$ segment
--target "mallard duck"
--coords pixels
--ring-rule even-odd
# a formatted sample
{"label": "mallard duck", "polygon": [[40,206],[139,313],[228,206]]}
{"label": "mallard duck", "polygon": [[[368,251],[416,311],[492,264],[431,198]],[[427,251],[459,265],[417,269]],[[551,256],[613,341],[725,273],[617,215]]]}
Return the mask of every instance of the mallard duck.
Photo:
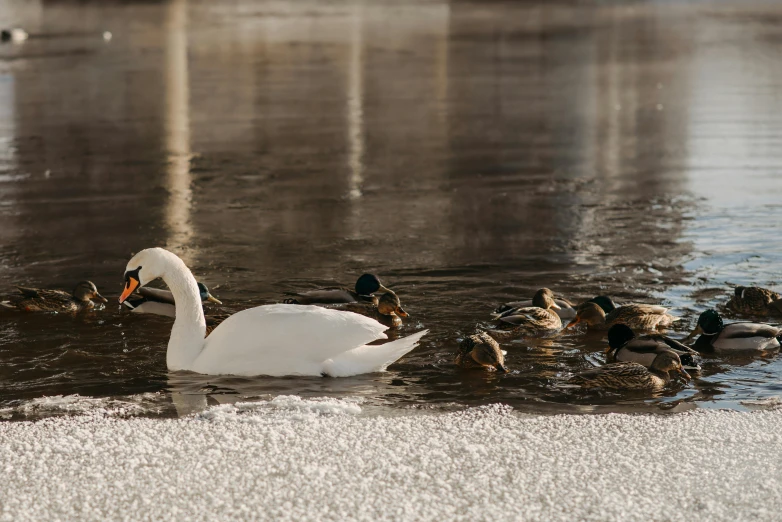
{"label": "mallard duck", "polygon": [[[161,289],[144,287],[140,289],[122,303],[134,313],[143,313],[161,315],[171,317],[175,317],[175,304],[173,295],[170,291]],[[202,283],[198,283],[198,287],[202,303],[206,302],[210,302],[221,305],[223,303],[211,295],[207,287]]]}
{"label": "mallard duck", "polygon": [[767,324],[747,322],[738,322],[725,325],[719,313],[715,310],[706,310],[699,317],[696,328],[686,337],[685,342],[698,335],[698,339],[692,344],[692,348],[701,353],[762,352],[779,348],[782,337],[782,329]]}
{"label": "mallard duck", "polygon": [[456,365],[462,368],[469,369],[485,369],[491,371],[507,372],[504,361],[505,352],[501,350],[499,344],[491,336],[483,332],[466,337],[459,343],[459,350],[455,360]]}
{"label": "mallard duck", "polygon": [[108,302],[98,291],[95,285],[89,281],[80,281],[71,294],[58,290],[50,290],[22,287],[17,287],[19,294],[9,296],[8,300],[1,303],[7,307],[34,312],[77,312],[92,309],[95,305],[93,300],[103,303]]}
{"label": "mallard duck", "polygon": [[161,248],[149,248],[137,253],[125,267],[125,288],[119,299],[120,304],[137,289],[158,278],[167,284],[175,298],[176,316],[167,348],[166,363],[170,371],[185,370],[208,375],[275,376],[321,376],[342,377],[381,371],[414,348],[427,330],[380,345],[369,345],[373,341],[384,338],[387,327],[372,319],[353,313],[316,306],[278,304],[254,307],[236,313],[227,318],[206,337],[206,323],[196,280],[183,261],[176,255]]}
{"label": "mallard duck", "polygon": [[380,291],[389,292],[388,288],[384,287],[378,277],[373,274],[363,274],[357,280],[355,286],[355,291],[345,288],[331,288],[315,290],[294,294],[294,297],[284,299],[283,304],[298,304],[302,305],[313,304],[339,304],[357,302],[369,302],[377,305],[378,299],[372,295]]}
{"label": "mallard duck", "polygon": [[562,328],[562,321],[555,311],[558,307],[553,298],[553,293],[548,288],[543,288],[536,293],[533,299],[534,306],[509,310],[500,315],[497,320],[503,325],[511,325],[509,330],[493,330],[489,333],[496,339],[505,339],[513,337],[519,334],[544,334],[556,332]]}
{"label": "mallard duck", "polygon": [[586,323],[588,327],[595,329],[606,329],[615,324],[625,324],[634,330],[654,330],[660,327],[666,327],[680,319],[669,314],[667,308],[655,305],[639,304],[632,304],[615,307],[609,297],[606,301],[598,302],[592,299],[578,306],[576,317],[566,327],[570,328],[582,322]]}
{"label": "mallard duck", "polygon": [[699,353],[676,340],[662,335],[652,335],[639,337],[625,324],[614,324],[608,331],[608,341],[609,347],[606,353],[606,362],[610,363],[617,362],[635,362],[649,368],[657,355],[663,351],[670,350],[678,354],[683,366],[686,370],[700,371],[700,367],[694,358]]}
{"label": "mallard duck", "polygon": [[363,302],[349,303],[339,306],[339,309],[356,313],[372,318],[389,327],[399,327],[402,323],[402,317],[408,317],[407,313],[401,306],[400,300],[394,292],[389,290],[382,295],[379,299],[377,305]]}
{"label": "mallard duck", "polygon": [[671,350],[664,350],[656,355],[649,368],[636,362],[616,362],[582,372],[571,378],[568,382],[586,388],[593,388],[597,387],[621,390],[660,390],[670,381],[669,371],[676,371],[686,380],[690,379],[689,375],[683,368],[679,356]]}
{"label": "mallard duck", "polygon": [[734,296],[726,303],[726,308],[734,312],[741,314],[759,316],[767,316],[772,315],[777,316],[782,315],[782,297],[779,293],[766,289],[758,287],[751,287],[737,286],[734,291]]}
{"label": "mallard duck", "polygon": [[[576,315],[575,304],[564,298],[554,298],[554,303],[558,306],[553,308],[554,310],[561,319],[573,319]],[[535,306],[532,299],[524,300],[506,303],[500,306],[493,311],[492,315],[495,320],[500,318],[507,313],[517,309]]]}

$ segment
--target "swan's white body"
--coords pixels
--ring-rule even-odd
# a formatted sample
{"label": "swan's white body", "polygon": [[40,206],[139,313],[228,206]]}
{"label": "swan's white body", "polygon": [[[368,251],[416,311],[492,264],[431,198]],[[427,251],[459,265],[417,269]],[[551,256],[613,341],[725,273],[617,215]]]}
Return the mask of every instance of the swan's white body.
{"label": "swan's white body", "polygon": [[138,269],[139,282],[141,286],[160,276],[175,295],[176,317],[167,349],[167,365],[170,370],[187,370],[211,375],[328,376],[338,377],[383,371],[392,363],[415,347],[427,330],[382,345],[366,346],[370,342],[384,338],[387,327],[374,320],[355,313],[310,306],[279,304],[255,307],[232,315],[222,323],[205,339],[206,325],[196,280],[180,258],[164,249],[152,248],[138,253],[127,265],[128,273]]}

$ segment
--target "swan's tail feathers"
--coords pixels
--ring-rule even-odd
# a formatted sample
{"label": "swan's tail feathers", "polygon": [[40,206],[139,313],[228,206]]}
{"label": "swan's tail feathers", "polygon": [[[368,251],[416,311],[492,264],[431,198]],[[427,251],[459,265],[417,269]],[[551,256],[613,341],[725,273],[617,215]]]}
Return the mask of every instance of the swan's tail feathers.
{"label": "swan's tail feathers", "polygon": [[416,347],[423,336],[428,333],[427,329],[406,337],[380,345],[364,345],[338,355],[328,360],[323,363],[323,374],[333,377],[344,377],[367,373],[380,372],[385,371],[388,366],[396,361]]}

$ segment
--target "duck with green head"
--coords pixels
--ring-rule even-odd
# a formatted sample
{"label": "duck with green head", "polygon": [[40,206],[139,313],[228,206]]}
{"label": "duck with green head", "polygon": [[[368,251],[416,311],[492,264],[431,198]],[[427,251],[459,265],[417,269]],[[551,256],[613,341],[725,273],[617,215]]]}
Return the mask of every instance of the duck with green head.
{"label": "duck with green head", "polygon": [[623,324],[615,324],[608,331],[608,341],[609,347],[606,351],[606,362],[610,363],[619,362],[636,362],[650,368],[657,355],[665,351],[674,351],[679,356],[684,369],[692,371],[699,371],[700,367],[694,359],[698,352],[675,340],[663,335],[654,335],[638,337],[629,327]]}
{"label": "duck with green head", "polygon": [[570,328],[583,322],[591,329],[604,330],[615,324],[624,324],[635,330],[651,330],[672,325],[678,318],[668,313],[668,309],[659,305],[637,304],[630,304],[617,307],[611,298],[604,296],[599,296],[578,306],[576,316],[566,327]]}
{"label": "duck with green head", "polygon": [[634,390],[657,391],[663,389],[671,380],[669,372],[676,372],[686,380],[690,380],[690,376],[683,368],[679,355],[671,350],[663,350],[656,354],[648,368],[642,364],[635,362],[620,362],[612,363],[576,374],[567,382],[586,388],[602,388],[618,390]]}
{"label": "duck with green head", "polygon": [[465,369],[482,369],[490,371],[496,371],[504,373],[508,372],[504,359],[505,353],[500,347],[496,340],[486,333],[482,332],[467,337],[460,342],[459,349],[455,361],[456,365]]}
{"label": "duck with green head", "polygon": [[780,340],[782,340],[782,329],[762,323],[742,322],[731,323],[726,325],[717,310],[705,310],[699,317],[696,327],[685,340],[685,342],[696,336],[699,336],[691,346],[700,353],[713,353],[722,354],[754,352],[763,352],[780,348]]}
{"label": "duck with green head", "polygon": [[562,329],[562,322],[556,311],[559,307],[555,302],[551,290],[547,288],[541,288],[533,298],[533,306],[509,310],[499,316],[497,320],[500,326],[509,327],[505,330],[491,330],[490,335],[496,339],[508,339],[520,335],[538,335],[554,333]]}
{"label": "duck with green head", "polygon": [[96,301],[102,303],[108,302],[98,291],[95,285],[90,281],[85,280],[78,283],[73,292],[69,294],[64,291],[21,287],[17,287],[18,294],[12,295],[2,302],[4,306],[30,312],[76,312],[93,309]]}
{"label": "duck with green head", "polygon": [[[173,295],[170,291],[166,290],[148,287],[141,287],[133,294],[122,303],[132,312],[137,313],[143,313],[175,317],[175,303]],[[221,305],[223,303],[213,296],[204,283],[197,284],[202,303],[210,302]]]}
{"label": "duck with green head", "polygon": [[779,293],[760,287],[749,287],[739,286],[734,289],[734,296],[730,299],[726,305],[727,309],[738,314],[757,316],[761,317],[782,315],[782,297]]}
{"label": "duck with green head", "polygon": [[335,307],[341,310],[357,313],[374,319],[386,326],[391,327],[397,327],[402,325],[402,317],[408,317],[408,313],[401,307],[401,303],[397,295],[392,291],[388,290],[379,298],[376,305],[366,302],[349,303]]}
{"label": "duck with green head", "polygon": [[289,304],[298,304],[302,305],[317,304],[339,304],[359,302],[366,302],[377,304],[378,300],[373,294],[383,291],[384,292],[391,291],[384,286],[376,275],[372,274],[363,274],[356,281],[354,291],[347,288],[330,288],[313,290],[294,294],[293,297],[284,299],[282,303]]}

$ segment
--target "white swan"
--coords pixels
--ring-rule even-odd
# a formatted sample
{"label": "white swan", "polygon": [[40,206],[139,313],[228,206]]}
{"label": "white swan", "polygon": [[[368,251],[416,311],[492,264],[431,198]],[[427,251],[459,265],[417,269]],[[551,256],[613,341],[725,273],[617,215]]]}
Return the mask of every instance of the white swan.
{"label": "white swan", "polygon": [[169,370],[187,370],[204,374],[253,376],[258,375],[281,376],[297,375],[342,377],[381,371],[414,348],[427,330],[381,345],[367,346],[369,342],[384,338],[387,327],[374,320],[358,314],[312,306],[278,304],[255,307],[231,315],[205,339],[206,325],[196,280],[182,260],[174,254],[161,248],[150,248],[137,253],[128,263],[125,274],[126,286],[120,298],[121,304],[135,289],[161,277],[175,296],[176,315],[167,350],[167,365]]}

